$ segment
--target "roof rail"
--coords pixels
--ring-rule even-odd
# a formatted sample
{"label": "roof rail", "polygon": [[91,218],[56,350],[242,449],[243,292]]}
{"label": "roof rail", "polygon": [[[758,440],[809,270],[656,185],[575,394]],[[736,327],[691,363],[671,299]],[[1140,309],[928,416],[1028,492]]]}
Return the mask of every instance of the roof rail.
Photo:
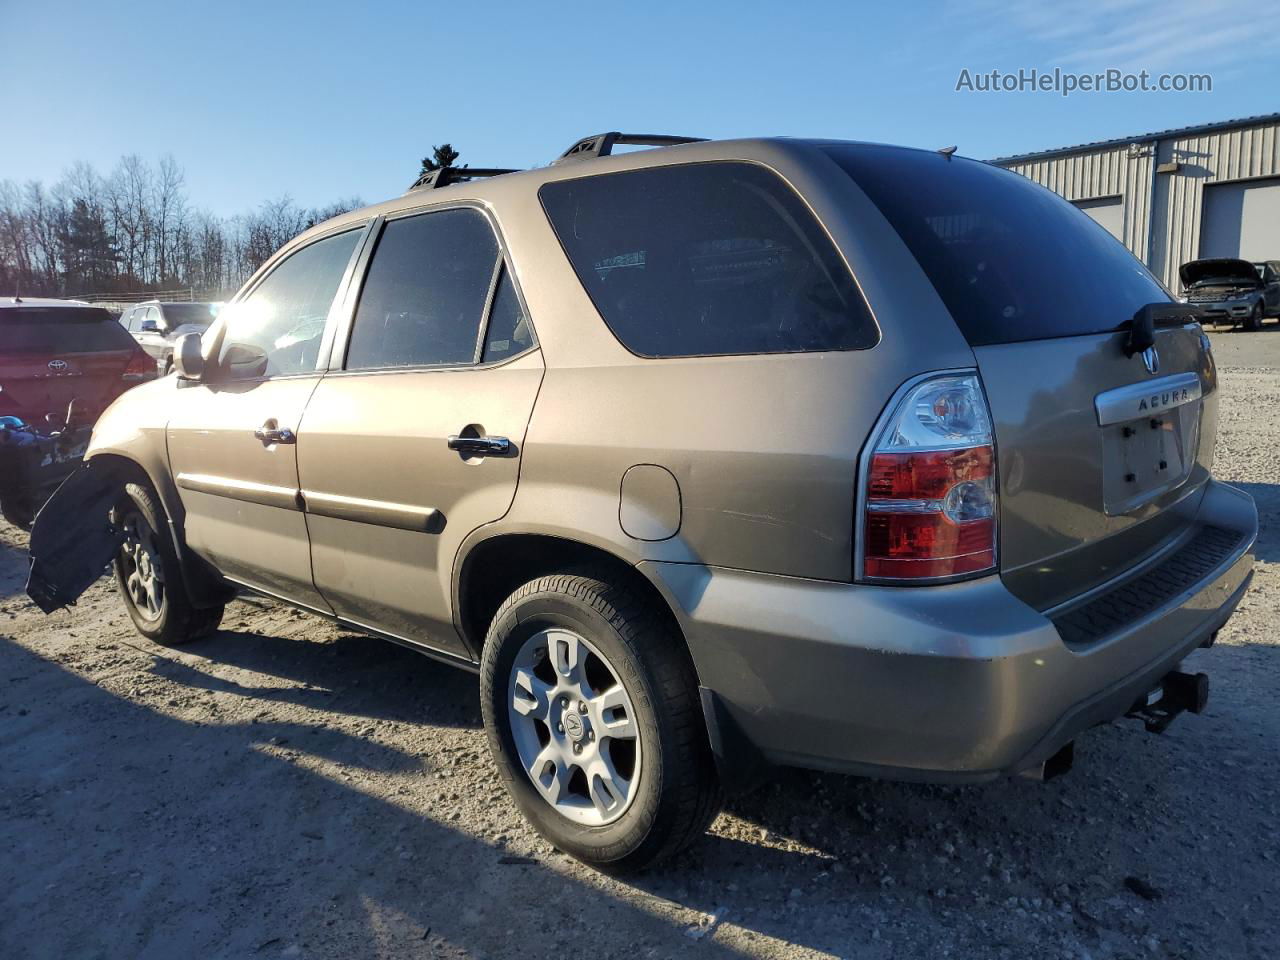
{"label": "roof rail", "polygon": [[406,192],[442,187],[458,182],[472,179],[498,176],[519,171],[517,169],[457,167],[449,166],[423,172]]}
{"label": "roof rail", "polygon": [[554,161],[552,165],[610,155],[615,144],[661,147],[694,142],[703,142],[707,138],[669,135],[628,134],[614,131],[595,135],[578,140]]}

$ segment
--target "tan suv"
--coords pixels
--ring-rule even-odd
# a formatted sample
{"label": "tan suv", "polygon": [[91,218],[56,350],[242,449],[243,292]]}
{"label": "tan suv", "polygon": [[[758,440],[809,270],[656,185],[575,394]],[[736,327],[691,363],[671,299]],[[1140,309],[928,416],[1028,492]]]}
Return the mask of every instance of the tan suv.
{"label": "tan suv", "polygon": [[[550,167],[526,172],[447,170],[427,176],[402,198],[344,215],[300,235],[259,270],[204,337],[179,341],[175,375],[125,394],[100,420],[85,465],[41,512],[32,535],[30,595],[47,611],[75,600],[112,557],[123,598],[140,632],[166,644],[212,632],[235,589],[254,590],[481,673],[484,720],[498,767],[527,817],[561,849],[611,870],[644,866],[701,834],[727,788],[742,786],[770,762],[956,783],[1065,769],[1076,734],[1128,712],[1157,729],[1206,701],[1206,677],[1178,672],[1182,657],[1212,640],[1248,586],[1258,519],[1250,497],[1211,478],[1218,382],[1208,342],[1190,314],[1120,244],[1070,204],[1015,174],[942,152],[798,139],[701,142],[610,134],[582,140]],[[628,140],[662,147],[613,156],[612,146]]]}

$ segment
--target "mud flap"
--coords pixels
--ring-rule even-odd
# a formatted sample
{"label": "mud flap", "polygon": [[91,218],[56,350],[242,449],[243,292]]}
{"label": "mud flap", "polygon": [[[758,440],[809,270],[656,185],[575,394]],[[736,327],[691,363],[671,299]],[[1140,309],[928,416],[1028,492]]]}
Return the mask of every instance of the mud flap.
{"label": "mud flap", "polygon": [[121,476],[110,464],[86,461],[62,483],[40,510],[31,529],[29,551],[31,567],[25,592],[45,614],[75,602],[82,593],[101,576],[125,539],[123,532],[112,525],[109,514],[120,497]]}
{"label": "mud flap", "polygon": [[729,713],[722,699],[709,689],[700,685],[698,689],[708,733],[708,737],[721,787],[728,796],[743,796],[764,783],[772,773],[770,765],[746,736]]}

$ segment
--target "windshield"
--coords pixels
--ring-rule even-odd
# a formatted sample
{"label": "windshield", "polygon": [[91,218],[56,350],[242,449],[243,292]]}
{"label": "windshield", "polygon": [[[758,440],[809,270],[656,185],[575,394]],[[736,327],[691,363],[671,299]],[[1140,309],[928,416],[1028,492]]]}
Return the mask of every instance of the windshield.
{"label": "windshield", "polygon": [[1090,334],[1115,330],[1127,324],[1141,306],[1171,299],[1164,287],[1106,230],[1062,198],[1018,174],[988,164],[927,151],[851,143],[823,148],[879,208],[918,261],[969,343],[974,346]]}
{"label": "windshield", "polygon": [[203,327],[208,327],[216,317],[219,305],[210,303],[177,303],[175,304],[165,304],[162,309],[170,328],[174,328],[184,325],[197,325]]}
{"label": "windshield", "polygon": [[133,350],[134,342],[128,333],[105,309],[88,307],[19,307],[0,310],[0,354],[62,354]]}

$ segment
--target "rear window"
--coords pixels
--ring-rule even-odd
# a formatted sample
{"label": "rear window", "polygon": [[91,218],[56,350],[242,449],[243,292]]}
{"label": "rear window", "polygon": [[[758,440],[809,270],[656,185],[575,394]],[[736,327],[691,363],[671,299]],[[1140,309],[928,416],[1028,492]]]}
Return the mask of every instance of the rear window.
{"label": "rear window", "polygon": [[1126,324],[1141,306],[1170,300],[1167,291],[1127,249],[1091,218],[1055,194],[1020,175],[985,163],[924,151],[866,145],[825,147],[829,154],[871,199],[909,247],[971,346],[1110,332]]}
{"label": "rear window", "polygon": [[848,350],[872,347],[879,336],[865,302],[833,244],[796,193],[775,174],[758,165],[740,162],[718,162],[653,168],[547,183],[538,192],[546,213],[579,278],[612,332],[631,352],[648,357],[665,357]]}
{"label": "rear window", "polygon": [[131,350],[135,347],[132,337],[105,309],[85,307],[16,307],[0,309],[0,353],[69,353]]}
{"label": "rear window", "polygon": [[172,329],[184,325],[194,325],[208,328],[215,318],[218,310],[214,304],[206,303],[180,303],[176,304],[165,304],[162,308],[166,320]]}

